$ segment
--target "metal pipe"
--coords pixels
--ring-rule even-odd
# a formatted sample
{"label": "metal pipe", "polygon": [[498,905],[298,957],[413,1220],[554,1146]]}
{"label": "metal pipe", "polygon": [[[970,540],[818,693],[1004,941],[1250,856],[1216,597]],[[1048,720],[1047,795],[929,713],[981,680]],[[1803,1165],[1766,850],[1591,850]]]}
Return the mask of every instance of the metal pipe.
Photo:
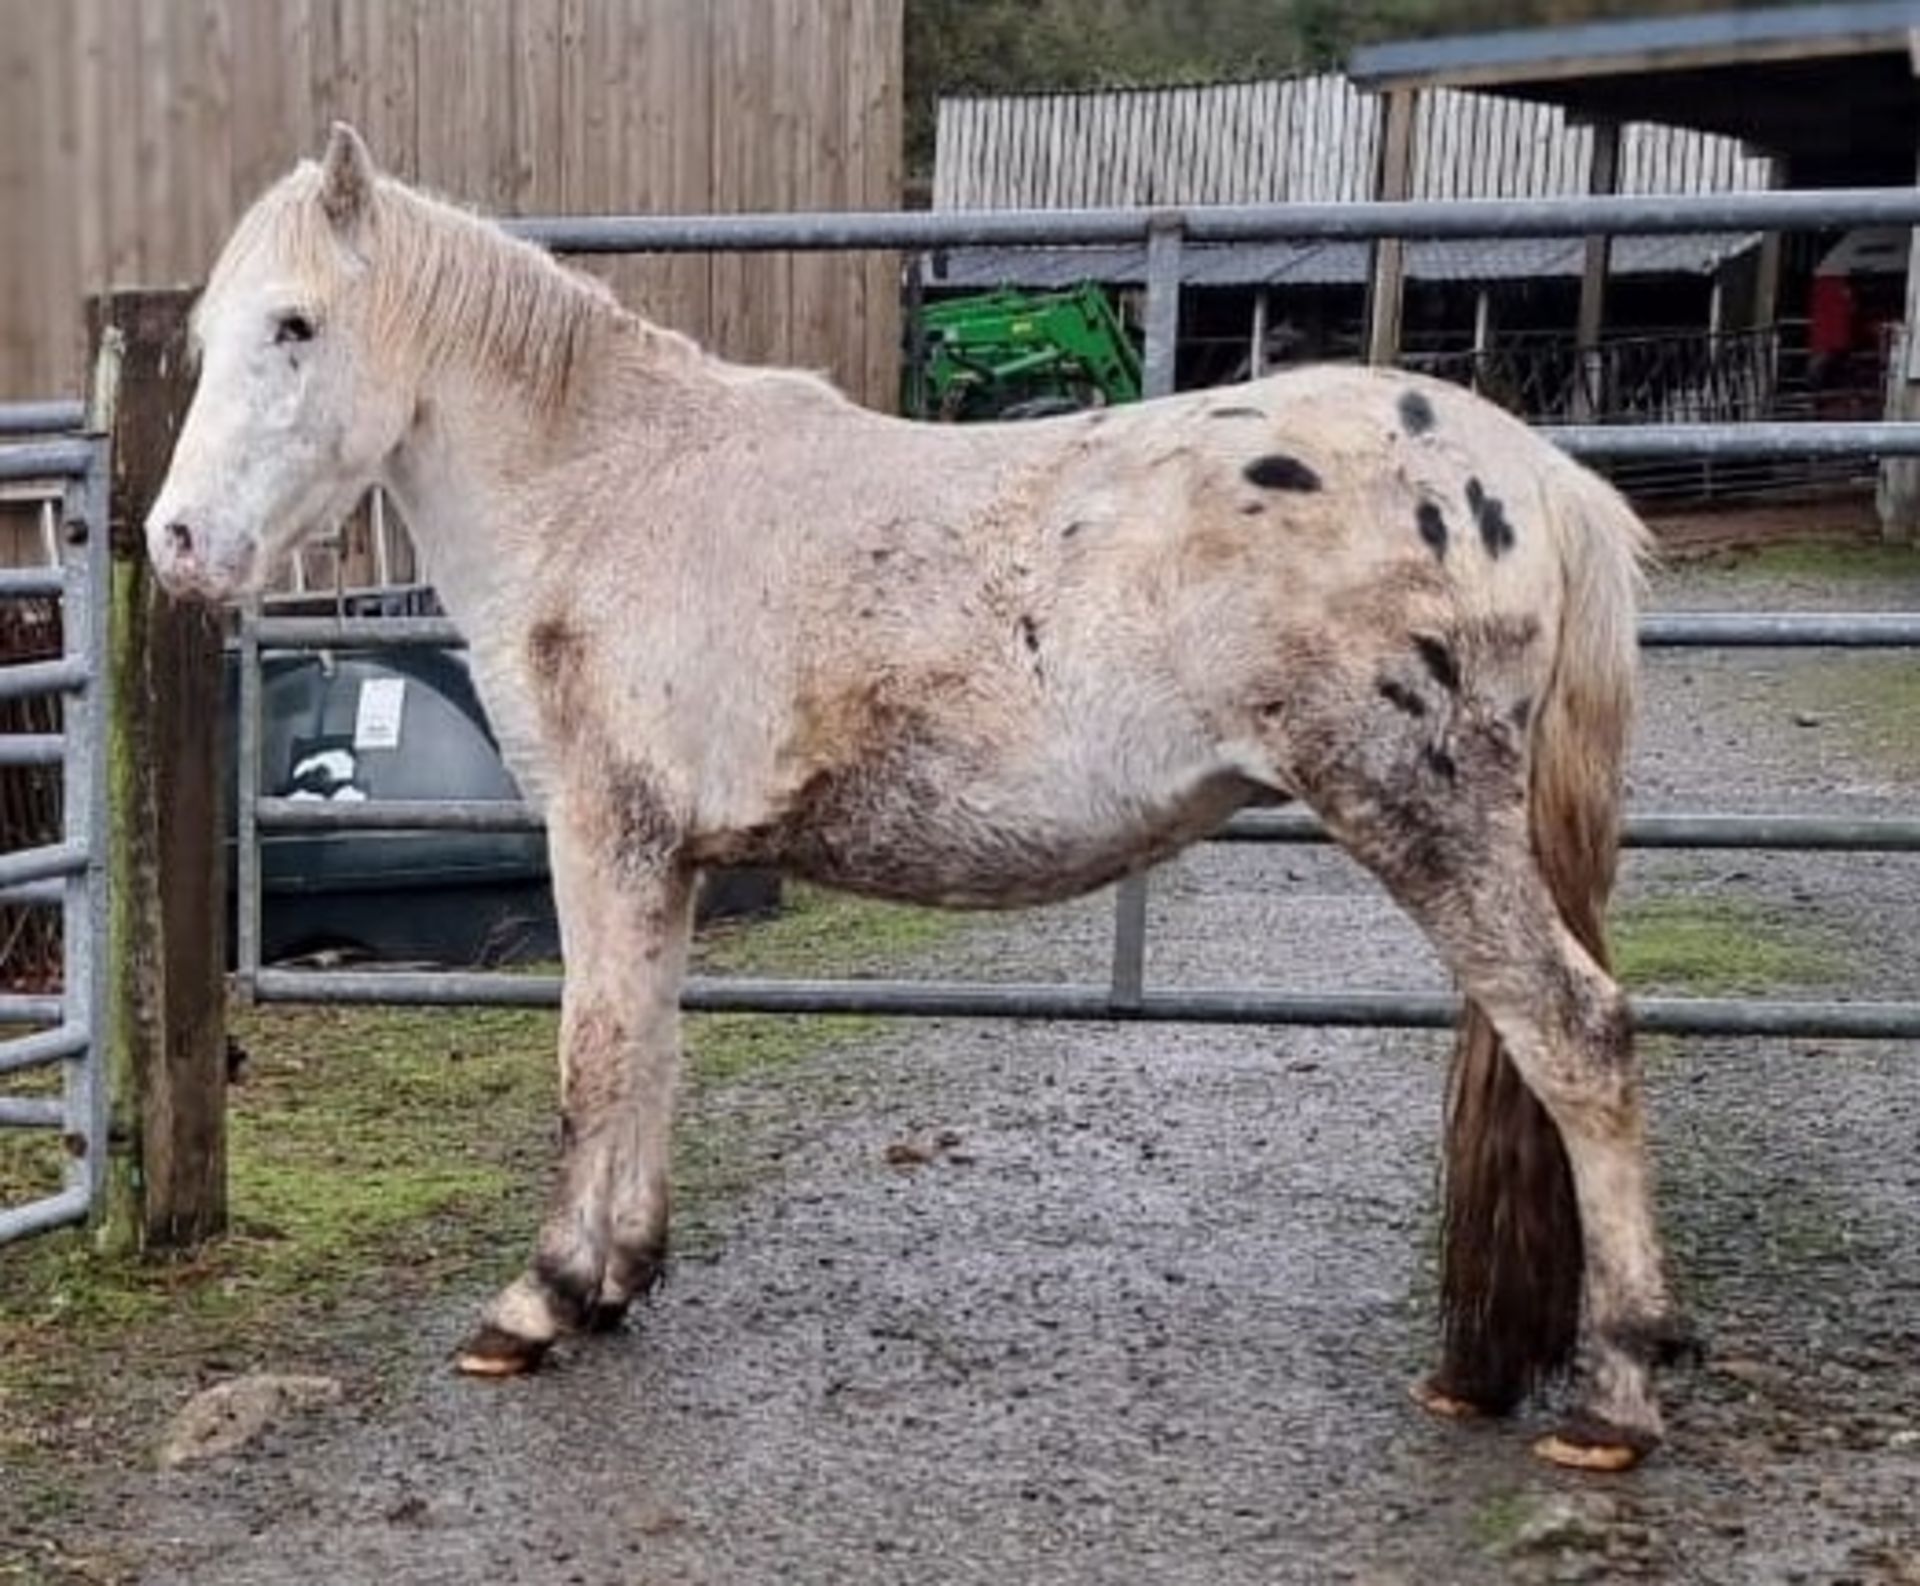
{"label": "metal pipe", "polygon": [[1778,614],[1740,613],[1652,613],[1640,619],[1639,642],[1646,648],[1751,648],[1774,647],[1866,648],[1904,648],[1920,646],[1920,613],[1798,613]]}
{"label": "metal pipe", "polygon": [[[1627,816],[1622,841],[1628,848],[1702,850],[1788,850],[1899,853],[1920,851],[1920,819],[1892,817],[1836,817],[1777,814],[1740,815],[1682,812]],[[545,819],[535,807],[516,800],[373,800],[354,802],[265,798],[258,800],[257,828],[264,833],[333,832],[444,832],[514,834],[543,832]],[[1333,841],[1315,817],[1305,810],[1246,810],[1230,818],[1209,840],[1238,843],[1326,844]]]}
{"label": "metal pipe", "polygon": [[0,446],[0,481],[11,482],[80,478],[86,474],[93,451],[93,442],[75,439],[30,442]]}
{"label": "metal pipe", "polygon": [[71,876],[83,872],[87,863],[87,851],[82,844],[69,840],[0,854],[0,886],[8,886]]}
{"label": "metal pipe", "polygon": [[1573,456],[1645,459],[1813,458],[1858,455],[1903,456],[1920,455],[1920,423],[1875,421],[1827,422],[1757,421],[1753,422],[1640,425],[1538,426],[1535,432]]}
{"label": "metal pipe", "polygon": [[[1148,230],[1142,390],[1147,399],[1170,395],[1176,388],[1181,299],[1182,227],[1178,216],[1159,216]],[[1121,1006],[1136,1006],[1145,986],[1145,955],[1148,924],[1149,878],[1143,871],[1122,878],[1114,894],[1114,933],[1109,975],[1111,998]]]}
{"label": "metal pipe", "polygon": [[84,662],[68,657],[59,660],[13,664],[0,667],[0,701],[37,697],[53,693],[80,691],[87,685],[88,671]]}
{"label": "metal pipe", "polygon": [[84,1055],[89,1045],[88,1031],[83,1026],[63,1025],[58,1028],[0,1042],[0,1076],[25,1071]]}
{"label": "metal pipe", "polygon": [[62,999],[57,996],[11,993],[0,993],[0,1025],[56,1025],[62,1022],[64,1013]]}
{"label": "metal pipe", "polygon": [[257,800],[257,827],[261,832],[368,831],[446,831],[488,833],[537,833],[545,830],[544,818],[536,808],[518,800],[387,800],[356,802],[268,797]]}
{"label": "metal pipe", "polygon": [[[1089,984],[950,983],[872,980],[775,980],[694,978],[685,987],[681,1004],[687,1011],[1109,1022],[1169,1022],[1371,1028],[1450,1028],[1459,1014],[1458,998],[1436,993],[1360,992],[1308,996],[1254,988],[1144,992],[1137,1006],[1116,1006],[1108,988]],[[1819,1039],[1920,1039],[1920,1003],[1767,1002],[1744,999],[1651,999],[1635,1001],[1636,1026],[1644,1032]],[[558,1007],[562,983],[558,977],[478,972],[451,973],[263,970],[256,979],[256,996],[265,1003]]]}
{"label": "metal pipe", "polygon": [[[93,1037],[90,1052],[64,1066],[63,1102],[68,1138],[84,1142],[85,1150],[67,1154],[67,1188],[84,1194],[89,1208],[98,1204],[106,1185],[111,1097],[105,1041],[114,968],[110,952],[108,769],[111,580],[110,491],[111,486],[110,413],[95,412],[98,430],[87,473],[70,488],[63,548],[67,585],[63,598],[63,638],[68,655],[85,667],[96,683],[68,706],[68,750],[64,763],[64,818],[68,845],[81,848],[84,869],[69,878],[63,920],[63,987],[66,1022],[81,1025]],[[117,395],[117,362],[95,399],[110,404]],[[111,337],[102,357],[114,356]]]}
{"label": "metal pipe", "polygon": [[60,906],[64,901],[64,887],[59,881],[45,881],[0,888],[0,906],[13,907],[47,907]]}
{"label": "metal pipe", "polygon": [[53,435],[81,429],[86,422],[85,404],[77,400],[55,400],[0,403],[0,436],[34,436]]}
{"label": "metal pipe", "polygon": [[260,630],[266,624],[255,602],[249,602],[241,611],[239,631],[239,715],[236,750],[237,810],[235,985],[243,998],[250,997],[261,959],[262,870],[259,837],[261,737],[263,689]]}
{"label": "metal pipe", "polygon": [[1614,195],[1551,199],[1482,199],[1145,208],[577,217],[531,217],[504,221],[507,230],[559,252],[573,254],[707,252],[914,250],[948,247],[1141,243],[1154,223],[1179,223],[1191,243],[1247,241],[1578,237],[1596,233],[1671,234],[1920,225],[1920,193],[1909,187],[1682,195]]}
{"label": "metal pipe", "polygon": [[[1623,824],[1623,846],[1631,849],[1832,851],[1878,853],[1920,852],[1920,819],[1677,813],[1628,815]],[[1226,842],[1329,844],[1333,840],[1316,818],[1304,810],[1246,810],[1232,817],[1210,840]]]}
{"label": "metal pipe", "polygon": [[65,751],[64,737],[60,734],[0,733],[0,767],[26,767],[58,765],[62,762]]}
{"label": "metal pipe", "polygon": [[85,1193],[67,1189],[58,1194],[21,1207],[0,1211],[0,1245],[48,1230],[82,1221],[87,1215],[90,1202]]}
{"label": "metal pipe", "polygon": [[64,1121],[64,1109],[61,1102],[53,1099],[6,1097],[0,1095],[0,1129],[12,1128],[25,1129],[59,1129]]}
{"label": "metal pipe", "polygon": [[0,598],[56,597],[62,592],[63,580],[60,569],[56,567],[0,569]]}

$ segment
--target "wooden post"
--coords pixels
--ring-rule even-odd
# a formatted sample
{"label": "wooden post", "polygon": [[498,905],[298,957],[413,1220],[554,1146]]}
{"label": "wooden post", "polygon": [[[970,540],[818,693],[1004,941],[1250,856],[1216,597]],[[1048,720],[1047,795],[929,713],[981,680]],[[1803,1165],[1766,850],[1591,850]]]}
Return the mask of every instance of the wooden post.
{"label": "wooden post", "polygon": [[1484,394],[1486,387],[1486,367],[1492,344],[1493,330],[1493,316],[1491,286],[1482,285],[1476,295],[1472,354],[1471,387],[1477,394]]}
{"label": "wooden post", "polygon": [[[1896,421],[1920,418],[1920,227],[1911,232],[1903,326],[1894,345],[1886,374],[1886,419]],[[1883,540],[1894,543],[1913,542],[1920,519],[1920,462],[1910,458],[1888,458],[1880,462],[1876,502]]]}
{"label": "wooden post", "polygon": [[107,1035],[117,1128],[101,1240],[127,1252],[187,1248],[223,1230],[226,1220],[226,1133],[224,759],[225,714],[221,624],[207,609],[173,603],[151,577],[141,529],[163,479],[192,390],[185,335],[191,293],[118,293],[89,303],[93,344],[117,330],[124,344],[120,394],[113,434],[110,781],[111,955],[117,971]]}
{"label": "wooden post", "polygon": [[[1384,366],[1396,362],[1400,352],[1406,243],[1400,239],[1380,239],[1374,246],[1368,309],[1368,363]],[[1411,186],[1415,96],[1411,89],[1394,89],[1388,93],[1382,134],[1376,196],[1383,201],[1404,200],[1410,195]]]}
{"label": "wooden post", "polygon": [[[1605,405],[1603,386],[1605,377],[1600,347],[1604,323],[1605,295],[1612,240],[1607,234],[1587,237],[1577,321],[1576,342],[1580,378],[1574,393],[1575,418],[1584,421],[1603,416]],[[1593,140],[1588,186],[1590,195],[1608,195],[1617,191],[1620,135],[1619,123],[1603,120],[1592,125]]]}

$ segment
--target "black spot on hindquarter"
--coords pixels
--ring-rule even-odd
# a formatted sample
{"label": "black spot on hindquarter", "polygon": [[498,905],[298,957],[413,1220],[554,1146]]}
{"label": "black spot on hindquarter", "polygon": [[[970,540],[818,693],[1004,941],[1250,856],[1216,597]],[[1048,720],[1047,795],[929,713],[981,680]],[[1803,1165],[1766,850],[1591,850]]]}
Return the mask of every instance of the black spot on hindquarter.
{"label": "black spot on hindquarter", "polygon": [[1442,780],[1452,782],[1457,778],[1457,765],[1451,754],[1444,749],[1431,745],[1424,752],[1423,758],[1430,769]]}
{"label": "black spot on hindquarter", "polygon": [[1402,393],[1397,404],[1400,421],[1407,434],[1417,437],[1427,434],[1436,426],[1436,414],[1430,401],[1424,393],[1414,390],[1407,390]]}
{"label": "black spot on hindquarter", "polygon": [[1217,407],[1209,411],[1209,417],[1219,419],[1261,419],[1267,416],[1260,408],[1243,405]]}
{"label": "black spot on hindquarter", "polygon": [[1430,502],[1422,502],[1416,511],[1416,521],[1419,534],[1424,543],[1432,550],[1437,558],[1444,558],[1448,546],[1449,534],[1444,516],[1437,504]]}
{"label": "black spot on hindquarter", "polygon": [[1029,653],[1038,655],[1040,647],[1037,625],[1031,616],[1022,616],[1017,624],[1021,639]]}
{"label": "black spot on hindquarter", "polygon": [[1515,534],[1500,499],[1487,494],[1476,476],[1467,481],[1466,498],[1479,530],[1482,541],[1489,555],[1496,559],[1512,548],[1515,542]]}
{"label": "black spot on hindquarter", "polygon": [[1249,462],[1243,470],[1243,476],[1248,482],[1263,488],[1310,493],[1322,489],[1321,478],[1309,465],[1284,453],[1268,453]]}
{"label": "black spot on hindquarter", "polygon": [[1450,691],[1457,691],[1461,685],[1457,661],[1451,649],[1441,640],[1428,636],[1418,636],[1415,640],[1415,647],[1425,665],[1435,680]]}
{"label": "black spot on hindquarter", "polygon": [[1398,709],[1415,718],[1425,717],[1426,703],[1415,693],[1394,679],[1384,678],[1377,683],[1377,690],[1380,696]]}

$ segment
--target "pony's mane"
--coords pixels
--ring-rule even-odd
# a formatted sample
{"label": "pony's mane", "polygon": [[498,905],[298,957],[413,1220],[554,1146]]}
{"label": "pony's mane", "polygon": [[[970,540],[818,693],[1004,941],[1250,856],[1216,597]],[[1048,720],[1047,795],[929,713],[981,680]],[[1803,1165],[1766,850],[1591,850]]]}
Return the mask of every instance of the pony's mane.
{"label": "pony's mane", "polygon": [[[370,330],[382,346],[406,352],[425,372],[455,364],[499,375],[536,408],[550,411],[565,402],[595,340],[621,328],[650,342],[649,356],[697,359],[702,355],[690,340],[631,315],[595,278],[565,266],[543,249],[505,232],[480,216],[383,175],[378,178],[358,245],[371,264]],[[297,278],[325,283],[342,269],[342,243],[320,204],[320,169],[308,161],[263,196],[238,225],[209,282],[206,298],[212,300],[246,260],[265,250]]]}
{"label": "pony's mane", "polygon": [[[788,390],[814,400],[847,401],[828,379],[812,372],[736,365],[705,352],[692,339],[631,312],[601,282],[466,208],[380,175],[359,245],[372,265],[371,332],[382,346],[415,359],[423,373],[453,365],[497,375],[539,411],[556,411],[574,390],[590,350],[616,337],[654,368],[696,368],[720,384]],[[217,263],[201,303],[213,300],[246,262],[264,252],[299,279],[325,284],[343,269],[342,242],[321,204],[321,168],[307,160],[262,196],[242,218]]]}

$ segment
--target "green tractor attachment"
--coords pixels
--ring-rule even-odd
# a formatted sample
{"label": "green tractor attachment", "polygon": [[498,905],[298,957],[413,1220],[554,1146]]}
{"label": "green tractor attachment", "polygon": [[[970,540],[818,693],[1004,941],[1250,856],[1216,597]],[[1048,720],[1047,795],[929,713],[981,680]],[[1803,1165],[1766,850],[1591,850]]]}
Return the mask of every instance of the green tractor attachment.
{"label": "green tractor attachment", "polygon": [[1008,290],[945,300],[921,309],[924,354],[922,376],[928,416],[949,420],[1017,419],[1139,400],[1142,374],[1139,354],[1103,289],[1091,282],[1069,291],[1039,294]]}

